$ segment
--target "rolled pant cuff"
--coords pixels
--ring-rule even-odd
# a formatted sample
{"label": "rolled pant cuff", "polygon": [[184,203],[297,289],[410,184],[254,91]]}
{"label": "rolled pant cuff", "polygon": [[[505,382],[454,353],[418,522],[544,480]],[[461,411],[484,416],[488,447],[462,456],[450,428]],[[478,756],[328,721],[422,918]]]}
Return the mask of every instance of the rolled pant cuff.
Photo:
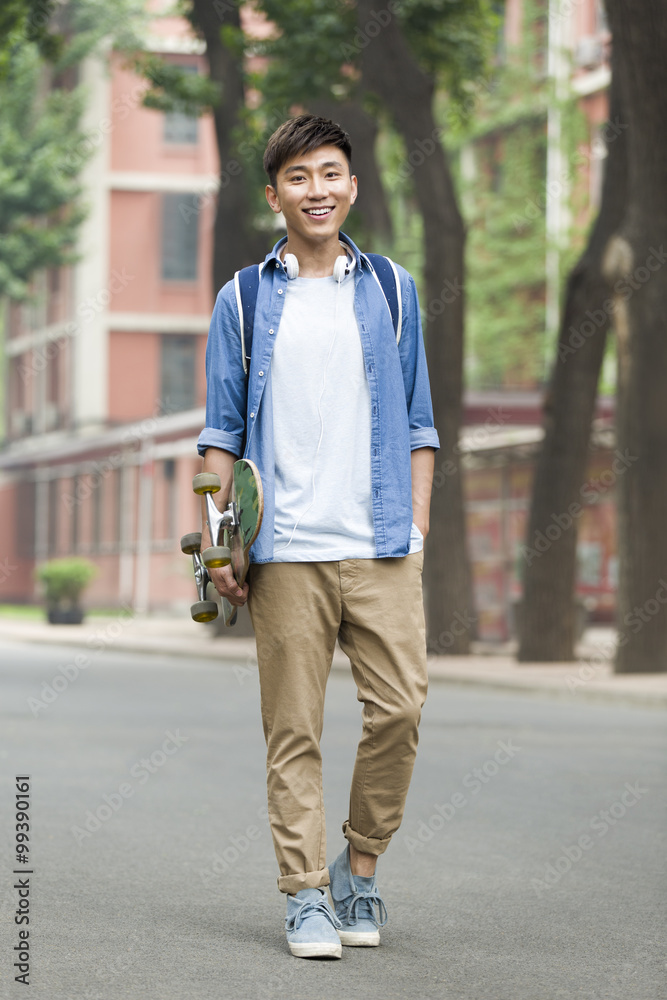
{"label": "rolled pant cuff", "polygon": [[299,891],[306,888],[314,888],[328,886],[330,881],[328,867],[318,871],[288,875],[278,877],[277,881],[278,887],[281,892],[293,895]]}
{"label": "rolled pant cuff", "polygon": [[365,837],[359,834],[351,828],[348,819],[343,824],[342,828],[344,836],[355,848],[358,852],[375,855],[380,855],[385,852],[390,842],[390,837],[382,839],[370,838]]}

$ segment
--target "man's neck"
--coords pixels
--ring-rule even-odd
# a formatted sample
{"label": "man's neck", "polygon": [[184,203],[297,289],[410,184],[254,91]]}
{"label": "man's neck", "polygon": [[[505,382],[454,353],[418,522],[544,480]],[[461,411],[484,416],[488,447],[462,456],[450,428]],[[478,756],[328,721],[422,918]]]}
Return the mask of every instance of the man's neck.
{"label": "man's neck", "polygon": [[280,253],[282,261],[288,253],[296,255],[299,265],[299,276],[309,278],[327,277],[332,275],[336,259],[345,252],[342,248],[337,235],[323,243],[314,244],[299,239],[298,236],[288,234],[288,242]]}

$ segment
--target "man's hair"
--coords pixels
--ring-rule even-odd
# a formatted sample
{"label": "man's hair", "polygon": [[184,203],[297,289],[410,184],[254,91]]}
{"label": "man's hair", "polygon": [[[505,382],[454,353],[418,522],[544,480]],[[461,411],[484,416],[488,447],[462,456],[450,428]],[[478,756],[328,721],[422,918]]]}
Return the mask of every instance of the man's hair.
{"label": "man's hair", "polygon": [[349,135],[336,123],[328,119],[310,114],[302,114],[283,123],[270,137],[264,154],[263,165],[271,184],[275,189],[277,173],[285,163],[302,153],[308,153],[324,145],[333,145],[342,150],[350,165],[351,161],[351,144]]}

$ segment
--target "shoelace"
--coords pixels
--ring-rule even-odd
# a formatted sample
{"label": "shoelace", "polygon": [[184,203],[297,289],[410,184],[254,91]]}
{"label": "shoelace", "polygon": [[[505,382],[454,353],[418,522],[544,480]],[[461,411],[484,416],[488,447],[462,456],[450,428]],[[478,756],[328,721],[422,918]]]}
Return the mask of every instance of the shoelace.
{"label": "shoelace", "polygon": [[286,930],[297,930],[305,918],[317,914],[326,916],[333,924],[336,929],[342,927],[341,921],[337,917],[329,905],[325,896],[316,901],[312,900],[308,900],[301,902],[296,912],[290,917],[286,917]]}
{"label": "shoelace", "polygon": [[[384,903],[377,890],[360,892],[356,891],[348,906],[346,918],[346,922],[351,924],[356,923],[359,919],[358,908],[360,903],[365,903],[371,916],[369,917],[362,913],[362,919],[370,919],[377,927],[381,927],[385,925],[387,921],[387,911]],[[373,907],[373,903],[377,904],[379,916],[384,919],[378,920],[375,915]]]}

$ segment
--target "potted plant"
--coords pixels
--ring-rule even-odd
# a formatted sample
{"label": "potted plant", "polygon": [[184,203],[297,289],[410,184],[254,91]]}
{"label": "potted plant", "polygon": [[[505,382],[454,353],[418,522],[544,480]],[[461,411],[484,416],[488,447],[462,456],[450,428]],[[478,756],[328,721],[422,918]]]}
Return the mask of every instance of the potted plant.
{"label": "potted plant", "polygon": [[84,611],[80,603],[81,593],[97,574],[97,567],[87,559],[76,557],[70,557],[50,560],[36,569],[36,577],[43,584],[49,624],[81,624],[84,617]]}

